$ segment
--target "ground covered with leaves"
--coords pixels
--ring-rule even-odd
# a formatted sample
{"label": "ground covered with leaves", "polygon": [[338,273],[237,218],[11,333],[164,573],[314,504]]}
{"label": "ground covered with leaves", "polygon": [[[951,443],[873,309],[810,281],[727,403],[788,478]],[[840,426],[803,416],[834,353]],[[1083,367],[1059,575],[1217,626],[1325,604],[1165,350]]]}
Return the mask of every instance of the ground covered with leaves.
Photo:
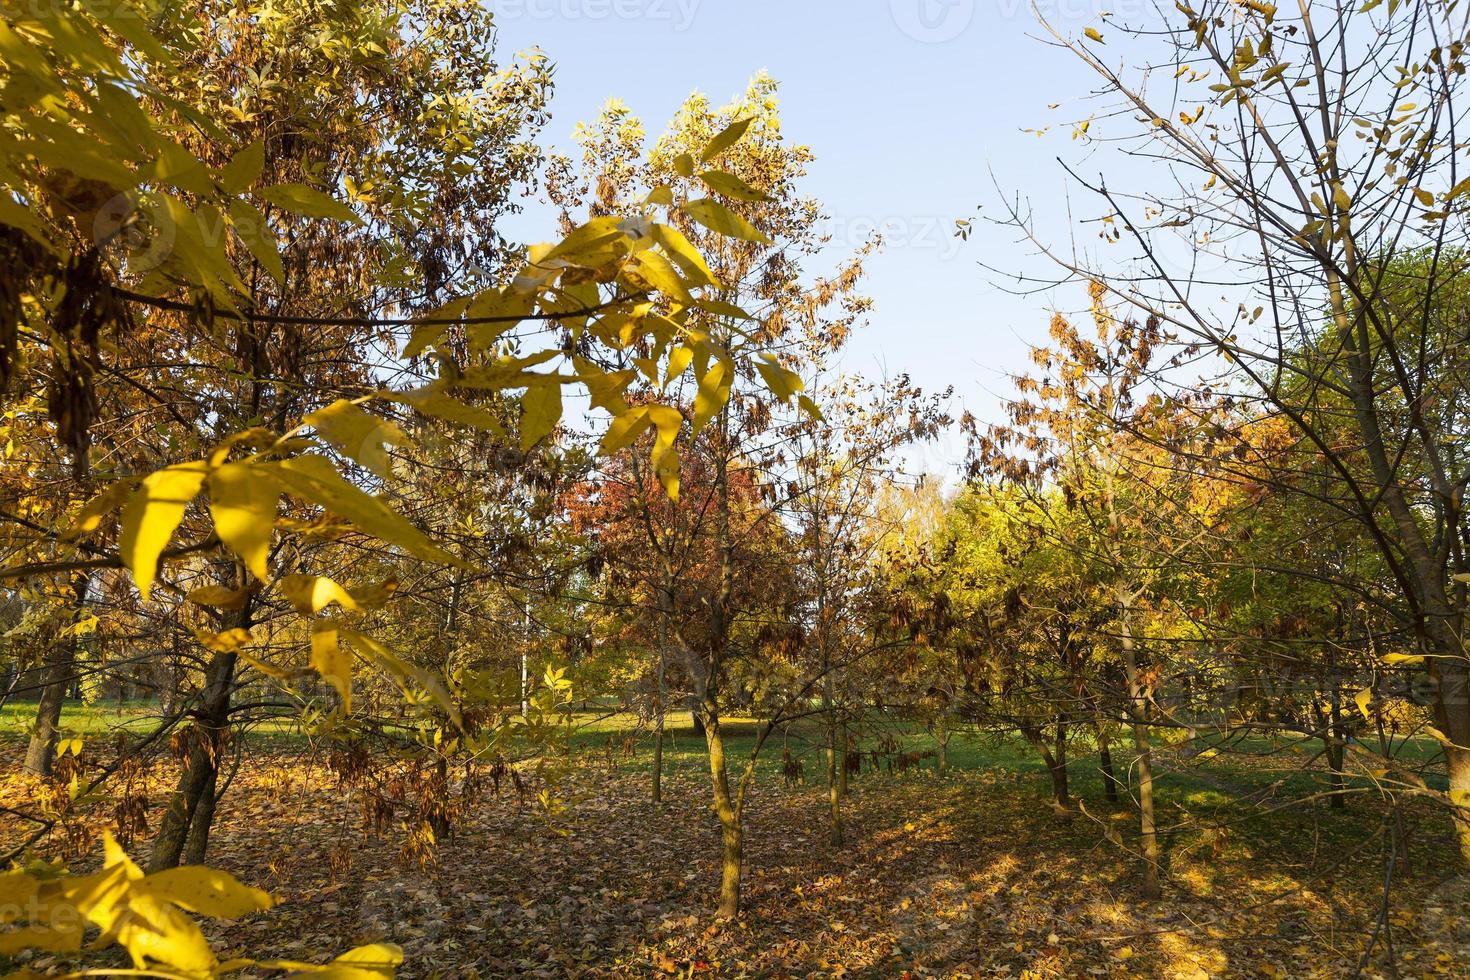
{"label": "ground covered with leaves", "polygon": [[[929,768],[897,775],[865,772],[851,787],[845,842],[831,845],[823,786],[784,787],[764,770],[749,812],[744,916],[721,928],[710,921],[718,878],[718,831],[699,769],[685,761],[668,777],[664,804],[649,802],[647,769],[637,760],[609,765],[604,752],[587,750],[563,780],[567,811],[552,822],[530,796],[488,794],[424,866],[401,861],[402,832],[395,827],[379,838],[364,831],[359,803],[319,758],[279,746],[245,759],[220,808],[210,862],[275,893],[283,904],[251,919],[208,926],[220,949],[306,959],[356,943],[391,940],[406,949],[404,977],[828,976],[1213,977],[1464,976],[1470,968],[1470,924],[1464,923],[1470,886],[1455,874],[1447,827],[1435,814],[1409,812],[1409,860],[1394,859],[1390,902],[1382,905],[1388,824],[1379,805],[1363,797],[1341,812],[1313,802],[1280,808],[1288,793],[1266,773],[1224,767],[1164,785],[1169,825],[1166,895],[1159,903],[1140,903],[1129,853],[1133,811],[1086,792],[1083,811],[1065,819],[1050,812],[1042,776],[1003,764],[940,775]],[[148,777],[147,803],[155,817],[171,774],[162,766]],[[7,781],[4,805],[17,805],[37,787],[17,776]],[[111,818],[100,802],[83,822],[98,830]],[[39,846],[42,853],[64,850],[64,835],[54,834]],[[12,820],[0,827],[8,840],[26,829]]]}

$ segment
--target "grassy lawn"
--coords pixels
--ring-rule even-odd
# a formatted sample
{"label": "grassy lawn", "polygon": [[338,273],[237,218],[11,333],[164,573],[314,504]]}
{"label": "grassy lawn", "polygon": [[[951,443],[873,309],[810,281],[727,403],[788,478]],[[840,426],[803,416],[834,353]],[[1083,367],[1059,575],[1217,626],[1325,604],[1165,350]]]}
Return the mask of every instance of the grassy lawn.
{"label": "grassy lawn", "polygon": [[[60,726],[62,736],[83,738],[110,737],[120,732],[137,735],[152,731],[164,717],[157,701],[104,702],[89,704],[69,700],[64,704]],[[0,742],[29,738],[34,725],[37,706],[34,701],[12,701],[0,707]],[[301,739],[300,726],[292,719],[269,719],[250,724],[250,735],[274,741]]]}

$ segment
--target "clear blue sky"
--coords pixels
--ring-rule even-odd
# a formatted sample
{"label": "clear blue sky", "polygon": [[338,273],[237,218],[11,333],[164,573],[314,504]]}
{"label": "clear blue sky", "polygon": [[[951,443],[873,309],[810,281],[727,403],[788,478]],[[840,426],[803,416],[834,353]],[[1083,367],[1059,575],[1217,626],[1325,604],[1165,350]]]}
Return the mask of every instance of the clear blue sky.
{"label": "clear blue sky", "polygon": [[[929,390],[954,385],[957,403],[984,419],[998,418],[997,393],[1007,390],[1005,375],[1027,368],[1027,343],[1044,340],[1052,298],[1009,296],[980,265],[1033,272],[1049,268],[1013,232],[979,223],[969,243],[953,238],[955,219],[998,213],[1002,193],[1026,198],[1042,215],[1042,227],[1064,245],[1073,233],[1065,219],[1068,188],[1058,154],[1095,173],[1103,164],[1071,137],[1071,121],[1093,111],[1078,99],[1096,87],[1096,78],[1070,54],[1045,45],[1027,0],[487,0],[499,20],[501,55],[537,45],[556,63],[557,92],[546,142],[567,149],[575,122],[592,118],[607,97],[620,97],[657,134],[685,96],[698,89],[719,103],[736,94],[762,68],[780,80],[784,131],[791,140],[812,146],[817,156],[806,189],[825,205],[838,239],[880,226],[889,244],[869,265],[868,291],[877,305],[869,328],[854,342],[843,366],[875,377],[906,372]],[[1121,4],[1089,0],[1041,0],[1052,22],[1074,36]],[[934,470],[949,468],[964,455],[957,438],[911,457],[911,465]],[[1080,287],[1053,299],[1067,309],[1086,306]],[[1095,217],[1100,206],[1072,187],[1078,212]],[[1042,139],[1022,130],[1054,126]],[[1095,230],[1082,229],[1077,238],[1096,242]],[[1121,7],[1141,7],[1141,0],[1122,0]]]}

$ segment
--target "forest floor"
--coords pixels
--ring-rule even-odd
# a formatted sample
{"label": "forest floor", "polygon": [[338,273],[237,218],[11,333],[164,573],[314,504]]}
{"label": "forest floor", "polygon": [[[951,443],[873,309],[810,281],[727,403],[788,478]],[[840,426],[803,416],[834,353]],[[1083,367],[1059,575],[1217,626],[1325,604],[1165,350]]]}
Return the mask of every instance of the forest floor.
{"label": "forest floor", "polygon": [[[700,747],[686,731],[670,751],[665,803],[648,801],[648,751],[610,766],[601,733],[582,737],[562,787],[568,810],[551,824],[538,804],[509,791],[478,803],[427,868],[399,864],[400,830],[378,839],[364,833],[358,801],[302,746],[270,738],[247,756],[220,807],[209,861],[275,893],[283,904],[248,920],[206,926],[219,950],[309,960],[362,942],[396,941],[407,953],[402,978],[691,976],[728,977],[1313,977],[1470,976],[1470,879],[1457,877],[1447,820],[1437,812],[1409,809],[1410,859],[1394,864],[1390,899],[1382,915],[1388,820],[1377,800],[1360,795],[1343,811],[1312,801],[1313,774],[1281,781],[1282,758],[1214,760],[1207,770],[1164,759],[1160,810],[1167,828],[1165,896],[1155,903],[1138,902],[1131,806],[1105,803],[1095,771],[1077,761],[1074,789],[1086,809],[1064,820],[1052,813],[1045,774],[1022,751],[1008,745],[955,744],[953,771],[866,772],[852,781],[843,846],[830,844],[824,785],[784,788],[778,774],[780,744],[760,771],[748,815],[744,915],[723,929],[711,926],[720,846]],[[17,806],[37,791],[22,776],[0,782],[0,805]],[[166,797],[169,764],[147,780],[152,823]],[[22,744],[0,740],[5,773],[16,773]],[[21,824],[0,821],[0,844],[21,834]],[[100,831],[110,811],[100,802],[87,821]],[[820,783],[815,752],[805,761],[809,784]],[[1380,940],[1365,959],[1362,949],[1375,928]]]}

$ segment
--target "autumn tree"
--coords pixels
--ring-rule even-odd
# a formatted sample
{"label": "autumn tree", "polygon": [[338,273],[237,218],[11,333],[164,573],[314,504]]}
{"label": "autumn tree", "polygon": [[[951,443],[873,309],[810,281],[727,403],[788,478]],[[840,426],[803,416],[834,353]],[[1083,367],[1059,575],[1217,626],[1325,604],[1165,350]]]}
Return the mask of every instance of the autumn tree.
{"label": "autumn tree", "polygon": [[[1116,300],[1226,362],[1212,387],[1237,395],[1284,422],[1323,463],[1330,482],[1310,491],[1372,539],[1402,598],[1400,615],[1434,692],[1434,716],[1443,744],[1462,848],[1470,857],[1470,824],[1459,811],[1470,789],[1470,664],[1463,646],[1466,520],[1461,500],[1469,475],[1462,452],[1466,374],[1450,322],[1462,291],[1467,183],[1460,172],[1466,27],[1456,4],[1417,2],[1292,7],[1226,2],[1182,4],[1142,32],[1113,22],[1075,39],[1053,32],[1055,43],[1073,53],[1102,79],[1109,138],[1174,175],[1143,190],[1083,179],[1098,197],[1118,262],[1050,253],[1072,273],[1112,284]],[[1118,63],[1115,49],[1136,41],[1137,69]],[[1171,77],[1171,86],[1148,85],[1146,79]],[[1302,492],[1291,480],[1278,482],[1285,492]]]}

